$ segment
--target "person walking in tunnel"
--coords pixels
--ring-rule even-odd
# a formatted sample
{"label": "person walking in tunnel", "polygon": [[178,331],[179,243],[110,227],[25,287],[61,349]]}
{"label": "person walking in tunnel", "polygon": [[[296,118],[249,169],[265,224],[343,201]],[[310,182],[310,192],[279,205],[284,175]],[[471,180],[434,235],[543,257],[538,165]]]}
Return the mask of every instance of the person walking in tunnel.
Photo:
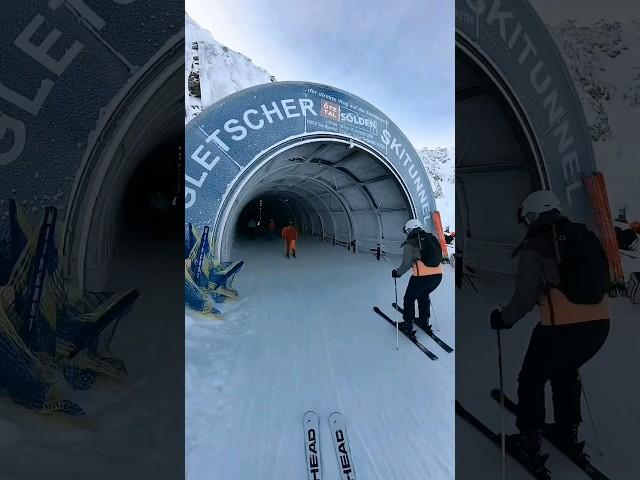
{"label": "person walking in tunnel", "polygon": [[289,224],[282,229],[281,235],[285,242],[285,253],[287,258],[290,258],[290,253],[296,259],[296,245],[298,238],[298,232],[293,221],[289,221]]}
{"label": "person walking in tunnel", "polygon": [[565,216],[558,198],[551,191],[538,191],[527,196],[520,209],[519,218],[528,227],[525,236],[512,255],[519,256],[515,292],[507,305],[493,310],[490,315],[490,327],[497,330],[509,329],[539,304],[541,320],[534,328],[518,379],[518,408],[516,422],[519,433],[506,436],[508,447],[534,461],[540,458],[542,428],[545,421],[545,383],[551,381],[555,422],[549,432],[558,446],[577,462],[588,462],[588,456],[583,452],[584,442],[578,442],[578,428],[582,420],[580,406],[582,389],[578,369],[595,356],[605,343],[609,330],[608,290],[609,286],[609,268],[606,255],[598,237],[583,224],[573,223]]}
{"label": "person walking in tunnel", "polygon": [[[405,292],[403,303],[403,321],[398,327],[411,338],[415,338],[416,333],[413,327],[414,320],[424,331],[431,332],[431,327],[429,322],[430,314],[430,294],[438,287],[442,280],[442,250],[439,240],[433,235],[423,230],[422,225],[418,219],[412,219],[405,223],[403,230],[407,237],[402,246],[403,250],[402,261],[399,267],[392,270],[392,278],[399,278],[411,268],[412,274]],[[417,300],[419,316],[416,320],[415,304]]]}
{"label": "person walking in tunnel", "polygon": [[247,226],[250,240],[255,240],[257,232],[257,224],[254,218],[251,218],[248,222]]}
{"label": "person walking in tunnel", "polygon": [[276,237],[276,229],[277,227],[275,222],[273,218],[271,218],[268,224],[268,237],[270,241],[273,241]]}

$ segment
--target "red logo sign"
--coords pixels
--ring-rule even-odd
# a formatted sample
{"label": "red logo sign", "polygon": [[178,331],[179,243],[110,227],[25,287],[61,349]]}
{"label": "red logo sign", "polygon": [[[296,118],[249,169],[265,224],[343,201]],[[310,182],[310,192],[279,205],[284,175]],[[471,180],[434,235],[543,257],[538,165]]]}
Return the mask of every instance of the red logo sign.
{"label": "red logo sign", "polygon": [[321,105],[321,115],[329,118],[335,121],[340,121],[340,107],[338,104],[324,100],[322,100]]}

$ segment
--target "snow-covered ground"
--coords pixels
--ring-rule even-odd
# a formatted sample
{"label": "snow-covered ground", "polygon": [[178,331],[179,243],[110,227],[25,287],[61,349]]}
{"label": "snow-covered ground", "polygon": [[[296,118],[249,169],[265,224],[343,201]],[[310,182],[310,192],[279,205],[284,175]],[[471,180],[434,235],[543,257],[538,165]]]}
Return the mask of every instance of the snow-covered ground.
{"label": "snow-covered ground", "polygon": [[[323,465],[327,478],[338,478],[338,468],[327,424],[328,415],[337,409],[345,415],[357,478],[393,480],[454,478],[454,353],[448,355],[423,332],[417,332],[421,341],[441,358],[433,362],[401,335],[397,352],[395,330],[371,310],[376,304],[393,317],[394,289],[390,272],[399,259],[380,261],[366,254],[356,254],[306,236],[299,242],[298,259],[286,260],[281,241],[238,241],[232,256],[247,262],[234,284],[243,299],[240,304],[227,308],[223,322],[186,316],[186,473],[189,480],[216,478],[294,479],[306,477],[302,422],[303,412],[313,409],[320,415]],[[449,266],[442,284],[432,296],[440,336],[454,348],[453,274]],[[407,275],[398,282],[400,302],[408,279]]]}

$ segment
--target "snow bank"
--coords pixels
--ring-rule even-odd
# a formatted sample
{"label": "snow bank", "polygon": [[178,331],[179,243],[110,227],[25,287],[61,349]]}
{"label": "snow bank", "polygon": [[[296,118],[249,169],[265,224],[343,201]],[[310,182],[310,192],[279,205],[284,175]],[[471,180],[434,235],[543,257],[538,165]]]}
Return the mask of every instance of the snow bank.
{"label": "snow bank", "polygon": [[448,227],[455,232],[455,149],[451,147],[437,147],[433,148],[425,147],[418,150],[430,180],[436,201],[437,207],[441,214],[443,229]]}
{"label": "snow bank", "polygon": [[[249,58],[228,48],[215,40],[211,34],[199,25],[185,13],[185,121],[187,122],[203,110],[220,99],[237,91],[256,85],[275,81],[274,77],[264,69],[254,65]],[[199,90],[193,87],[197,77],[199,84]]]}

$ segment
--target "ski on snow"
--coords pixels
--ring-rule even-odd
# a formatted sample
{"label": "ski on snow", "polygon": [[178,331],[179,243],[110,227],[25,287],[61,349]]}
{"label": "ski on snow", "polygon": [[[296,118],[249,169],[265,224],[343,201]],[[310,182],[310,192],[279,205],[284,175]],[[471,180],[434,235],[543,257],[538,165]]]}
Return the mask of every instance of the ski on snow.
{"label": "ski on snow", "polygon": [[[499,447],[501,446],[501,435],[492,430],[476,417],[467,410],[456,400],[455,409],[456,414],[493,442]],[[549,455],[542,455],[540,459],[539,465],[534,465],[519,456],[514,452],[507,448],[507,452],[512,458],[516,460],[536,478],[540,480],[551,480],[550,471],[544,465]]]}
{"label": "ski on snow", "polygon": [[[432,331],[428,330],[421,325],[418,321],[414,321],[415,325],[419,327],[430,337],[442,348],[448,353],[454,352],[452,348],[441,339]],[[396,309],[402,314],[404,310],[394,302],[392,306]]]}
{"label": "ski on snow", "polygon": [[329,423],[338,464],[342,480],[355,480],[356,477],[353,465],[351,452],[345,423],[342,415],[338,412],[334,412],[329,417]]}
{"label": "ski on snow", "polygon": [[308,480],[322,480],[322,472],[319,439],[319,419],[317,414],[313,411],[309,411],[304,414],[303,421],[305,440],[305,450],[307,477]]}
{"label": "ski on snow", "polygon": [[[584,462],[577,461],[572,458],[556,443],[551,435],[549,435],[550,429],[550,424],[545,424],[542,432],[545,439],[561,452],[566,455],[568,459],[586,473],[590,478],[597,480],[608,480],[610,479],[587,460],[583,461]],[[507,396],[503,394],[505,409],[509,411],[515,415],[517,412],[517,404]],[[500,389],[492,389],[491,394],[492,398],[498,402],[500,402]]]}
{"label": "ski on snow", "polygon": [[[437,356],[421,343],[417,340],[413,340],[401,331],[401,333],[413,343],[424,353],[432,360],[437,360],[438,358]],[[393,326],[395,328],[397,323],[389,317],[376,306],[374,306],[374,311]]]}

